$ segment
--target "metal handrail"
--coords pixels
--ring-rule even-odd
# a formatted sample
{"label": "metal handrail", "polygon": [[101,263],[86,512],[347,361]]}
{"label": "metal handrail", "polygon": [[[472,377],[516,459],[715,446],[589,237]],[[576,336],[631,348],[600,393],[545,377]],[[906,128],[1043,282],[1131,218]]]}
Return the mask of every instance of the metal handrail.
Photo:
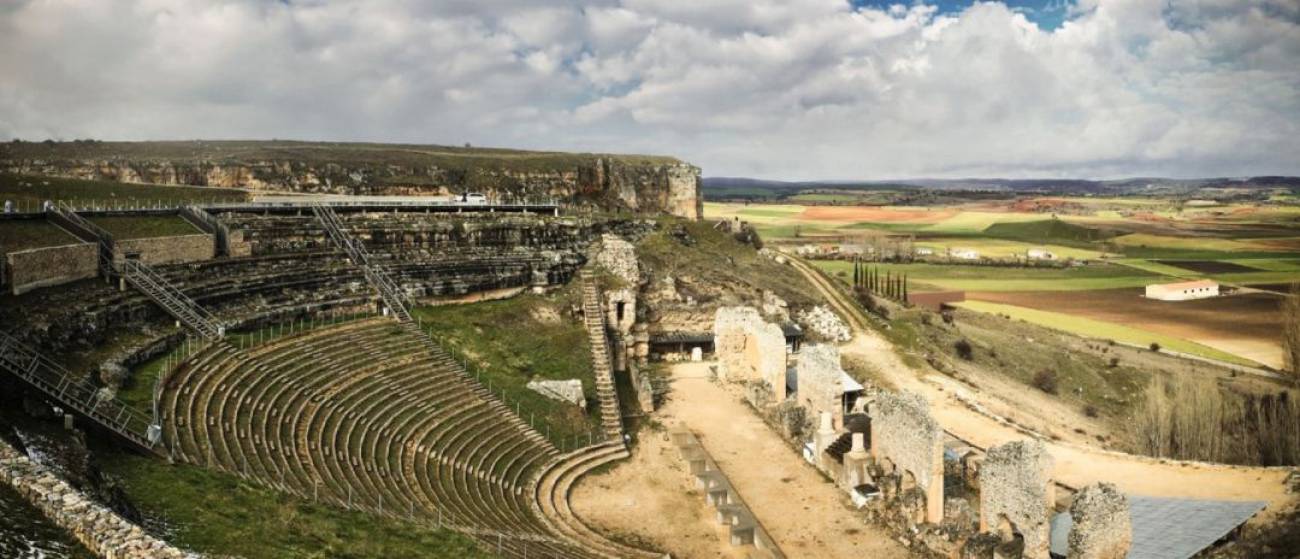
{"label": "metal handrail", "polygon": [[344,231],[342,222],[330,206],[321,204],[312,204],[312,211],[323,225],[329,238],[337,245],[345,250],[352,262],[360,268],[368,281],[377,290],[387,306],[401,322],[411,322],[411,316],[409,312],[410,300],[386,272],[371,263],[369,254],[361,242]]}
{"label": "metal handrail", "polygon": [[79,380],[69,371],[36,350],[26,346],[9,334],[0,332],[0,369],[6,370],[61,404],[75,411],[143,448],[152,450],[155,446],[149,441],[147,433],[152,421],[143,413],[116,399],[102,399],[97,387],[85,380]]}
{"label": "metal handrail", "polygon": [[224,327],[216,316],[199,305],[145,263],[137,260],[124,260],[121,266],[122,275],[134,286],[143,292],[175,317],[207,339],[218,339],[224,334]]}

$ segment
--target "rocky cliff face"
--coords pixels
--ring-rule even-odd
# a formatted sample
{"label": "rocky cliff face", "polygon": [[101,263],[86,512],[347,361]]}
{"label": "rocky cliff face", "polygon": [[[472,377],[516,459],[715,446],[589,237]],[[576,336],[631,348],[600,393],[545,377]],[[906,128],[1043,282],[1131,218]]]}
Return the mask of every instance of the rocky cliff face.
{"label": "rocky cliff face", "polygon": [[[589,203],[605,208],[669,214],[698,220],[702,212],[699,168],[670,158],[574,154],[535,154],[531,152],[476,153],[419,151],[400,147],[360,149],[350,145],[328,144],[295,144],[294,149],[256,149],[237,154],[212,150],[221,143],[162,143],[168,149],[161,158],[138,148],[141,144],[104,143],[65,148],[68,144],[0,144],[0,171],[95,180],[339,194],[404,195],[480,192],[503,199],[542,198],[553,197],[573,203]],[[181,156],[176,145],[198,146]]]}

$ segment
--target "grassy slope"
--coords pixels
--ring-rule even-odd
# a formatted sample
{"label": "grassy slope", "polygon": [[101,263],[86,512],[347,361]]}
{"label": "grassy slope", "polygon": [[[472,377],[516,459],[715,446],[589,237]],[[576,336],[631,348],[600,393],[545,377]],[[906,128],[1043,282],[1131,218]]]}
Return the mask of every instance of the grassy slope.
{"label": "grassy slope", "polygon": [[190,235],[202,233],[198,229],[180,217],[174,216],[125,216],[97,217],[91,218],[92,222],[109,232],[117,240],[171,236]]}
{"label": "grassy slope", "polygon": [[72,244],[82,242],[55,225],[43,219],[35,220],[8,220],[0,221],[0,256],[10,252],[39,248]]}
{"label": "grassy slope", "polygon": [[382,559],[392,557],[441,559],[489,557],[464,536],[426,526],[321,506],[247,483],[234,476],[186,465],[169,466],[162,461],[106,448],[98,453],[104,472],[121,481],[130,499],[147,516],[146,526],[161,526],[167,540],[184,548],[209,554],[261,559],[338,557]]}
{"label": "grassy slope", "polygon": [[1108,366],[1109,350],[1103,343],[1096,346],[1081,344],[1067,336],[1031,323],[1009,321],[993,315],[959,312],[954,327],[938,326],[938,320],[933,327],[917,327],[933,348],[951,356],[954,363],[964,361],[955,355],[955,344],[960,337],[969,340],[974,348],[971,362],[975,365],[1031,386],[1036,375],[1042,371],[1054,371],[1058,380],[1057,398],[1082,407],[1090,405],[1097,407],[1104,415],[1114,418],[1125,417],[1148,382],[1148,373],[1122,363],[1114,368]]}
{"label": "grassy slope", "polygon": [[224,201],[246,199],[247,194],[239,190],[210,187],[184,187],[122,183],[110,181],[98,181],[0,173],[0,200],[13,200],[22,204],[25,208],[38,207],[41,202],[48,200],[74,201],[80,203],[96,202],[101,204],[130,206],[134,203],[159,200],[171,203],[183,201]]}
{"label": "grassy slope", "polygon": [[1253,367],[1260,365],[1249,360],[1184,339],[1117,324],[1060,313],[1027,308],[1018,306],[980,301],[967,301],[957,304],[964,308],[987,313],[1008,315],[1013,318],[1086,337],[1144,346],[1156,343],[1165,349]]}
{"label": "grassy slope", "polygon": [[[432,334],[449,348],[468,356],[469,361],[483,374],[481,382],[497,392],[505,389],[509,404],[519,403],[519,413],[526,422],[534,418],[539,431],[549,434],[558,447],[572,448],[577,436],[585,445],[588,434],[600,424],[589,345],[584,328],[580,322],[566,313],[570,305],[578,302],[575,282],[558,292],[550,295],[523,294],[509,299],[468,304],[418,308],[414,312]],[[586,413],[575,406],[548,398],[524,386],[533,377],[555,380],[581,379],[589,407]]]}
{"label": "grassy slope", "polygon": [[[637,248],[643,266],[653,271],[656,277],[669,276],[704,286],[744,286],[757,292],[767,288],[794,306],[799,306],[817,303],[819,299],[808,287],[803,277],[790,266],[781,265],[757,253],[752,246],[739,242],[730,234],[713,229],[712,224],[706,221],[694,222],[665,219],[658,230],[641,241]],[[685,247],[670,234],[670,229],[680,223],[694,241],[694,246]]]}

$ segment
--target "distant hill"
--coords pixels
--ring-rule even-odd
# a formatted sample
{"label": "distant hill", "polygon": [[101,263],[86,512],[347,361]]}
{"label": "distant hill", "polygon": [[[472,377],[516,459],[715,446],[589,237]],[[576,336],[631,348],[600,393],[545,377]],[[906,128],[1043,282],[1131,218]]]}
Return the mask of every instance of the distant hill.
{"label": "distant hill", "polygon": [[1111,238],[1117,234],[1110,231],[1086,227],[1070,223],[1057,219],[1046,219],[1041,221],[996,223],[986,228],[983,233],[991,237],[1035,243],[1046,243],[1073,246]]}
{"label": "distant hill", "polygon": [[1260,176],[1256,177],[1232,178],[1224,177],[1188,179],[1150,178],[1143,177],[1113,180],[1057,179],[1010,179],[988,178],[952,179],[915,179],[884,181],[777,181],[731,177],[706,177],[701,180],[705,198],[716,199],[739,198],[762,199],[778,199],[811,189],[860,190],[922,190],[929,191],[1030,193],[1068,195],[1184,195],[1207,189],[1259,190],[1280,188],[1289,189],[1300,189],[1300,177],[1280,176]]}

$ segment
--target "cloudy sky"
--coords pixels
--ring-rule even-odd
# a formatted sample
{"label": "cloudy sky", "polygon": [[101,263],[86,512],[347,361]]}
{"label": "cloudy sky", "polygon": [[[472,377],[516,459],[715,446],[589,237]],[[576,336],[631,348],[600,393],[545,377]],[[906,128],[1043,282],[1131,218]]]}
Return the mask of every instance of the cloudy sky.
{"label": "cloudy sky", "polygon": [[675,155],[704,167],[705,176],[749,176],[779,179],[832,179],[977,176],[1086,177],[1300,174],[1300,3],[1293,0],[1020,0],[973,4],[959,0],[898,4],[868,0],[618,0],[583,2],[559,0],[95,0],[0,0],[0,138],[116,139],[271,138],[412,142]]}

